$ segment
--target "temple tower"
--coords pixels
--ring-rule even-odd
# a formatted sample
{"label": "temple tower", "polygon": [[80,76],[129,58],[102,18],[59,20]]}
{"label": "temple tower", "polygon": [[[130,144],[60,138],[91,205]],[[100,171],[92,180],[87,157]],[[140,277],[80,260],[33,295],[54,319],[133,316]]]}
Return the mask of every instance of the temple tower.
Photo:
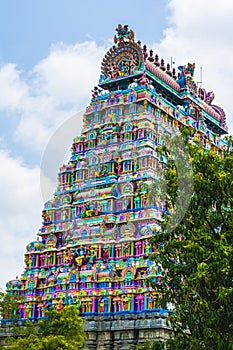
{"label": "temple tower", "polygon": [[166,310],[159,309],[157,303],[157,292],[145,282],[149,275],[155,283],[160,283],[163,272],[161,266],[156,266],[149,256],[158,248],[151,245],[150,238],[159,230],[162,211],[166,209],[161,201],[150,202],[148,198],[148,190],[164,167],[164,160],[157,151],[157,147],[162,144],[162,134],[172,133],[185,127],[190,131],[190,142],[202,142],[207,149],[212,148],[219,152],[227,146],[221,136],[227,133],[225,114],[221,108],[212,104],[213,94],[206,92],[203,88],[198,90],[193,78],[195,65],[190,63],[179,67],[179,75],[155,55],[139,42],[134,41],[134,32],[127,27],[119,25],[114,40],[114,44],[103,58],[99,85],[93,89],[91,101],[84,114],[82,133],[74,139],[69,162],[61,167],[58,176],[58,186],[52,199],[45,204],[42,215],[43,221],[36,240],[27,245],[25,256],[25,269],[20,278],[7,283],[7,292],[21,297],[20,318],[41,318],[44,314],[44,310],[52,306],[60,310],[67,304],[75,304],[87,321],[86,326],[88,334],[88,349],[133,349],[146,338],[160,339],[168,336],[169,331],[166,325]]}

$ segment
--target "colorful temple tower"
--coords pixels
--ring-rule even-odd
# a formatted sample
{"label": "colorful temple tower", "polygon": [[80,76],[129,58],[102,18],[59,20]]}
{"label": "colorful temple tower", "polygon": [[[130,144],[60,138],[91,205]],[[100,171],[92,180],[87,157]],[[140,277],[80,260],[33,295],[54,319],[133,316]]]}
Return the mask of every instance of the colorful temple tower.
{"label": "colorful temple tower", "polygon": [[102,61],[99,85],[93,89],[91,102],[83,116],[83,129],[81,135],[74,139],[69,163],[61,167],[58,176],[58,186],[52,200],[46,203],[42,214],[43,222],[36,239],[27,245],[25,256],[25,268],[21,277],[7,283],[7,292],[21,297],[20,318],[41,318],[44,314],[44,310],[52,305],[59,311],[67,304],[75,304],[87,321],[86,325],[88,333],[88,349],[132,349],[150,333],[155,338],[161,337],[161,329],[166,330],[164,319],[166,311],[158,308],[156,291],[146,283],[147,276],[152,277],[155,283],[160,283],[162,276],[162,267],[155,265],[150,256],[157,248],[152,246],[150,239],[160,227],[161,213],[165,208],[159,201],[152,203],[148,200],[148,190],[164,166],[164,161],[156,150],[158,145],[162,145],[162,133],[179,132],[184,126],[190,131],[190,142],[200,141],[207,149],[212,148],[219,152],[226,147],[226,142],[221,136],[227,133],[225,113],[220,107],[212,105],[213,93],[208,93],[202,88],[198,89],[193,77],[195,65],[190,63],[179,68],[179,74],[161,59],[144,45],[134,41],[134,32],[127,27],[119,25],[114,40],[114,46],[109,49]]}

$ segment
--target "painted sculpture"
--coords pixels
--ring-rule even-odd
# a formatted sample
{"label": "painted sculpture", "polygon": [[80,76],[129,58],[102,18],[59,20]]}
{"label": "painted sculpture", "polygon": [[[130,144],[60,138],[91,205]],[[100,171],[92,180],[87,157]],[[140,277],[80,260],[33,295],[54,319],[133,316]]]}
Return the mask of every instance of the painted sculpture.
{"label": "painted sculpture", "polygon": [[221,136],[227,133],[225,115],[222,109],[211,104],[213,98],[203,89],[198,90],[193,78],[195,63],[179,67],[180,71],[179,78],[161,59],[150,50],[148,55],[146,46],[134,41],[134,33],[125,26],[119,25],[114,40],[114,45],[103,58],[99,85],[93,89],[91,101],[83,117],[83,133],[74,139],[69,163],[61,167],[58,176],[59,182],[53,199],[47,202],[42,213],[42,226],[39,231],[37,240],[28,244],[26,248],[24,272],[20,277],[7,283],[7,292],[21,297],[20,318],[38,318],[43,317],[45,309],[54,306],[58,311],[68,304],[75,304],[83,315],[150,312],[158,309],[156,291],[145,282],[148,276],[159,284],[163,275],[162,266],[156,266],[149,256],[158,248],[151,245],[150,238],[159,230],[161,216],[164,206],[159,200],[152,205],[148,200],[148,191],[150,185],[164,166],[163,161],[155,149],[161,144],[161,135],[172,127],[177,131],[184,126],[189,129],[191,142],[197,138],[207,148],[212,148],[219,152],[226,147],[226,143]]}

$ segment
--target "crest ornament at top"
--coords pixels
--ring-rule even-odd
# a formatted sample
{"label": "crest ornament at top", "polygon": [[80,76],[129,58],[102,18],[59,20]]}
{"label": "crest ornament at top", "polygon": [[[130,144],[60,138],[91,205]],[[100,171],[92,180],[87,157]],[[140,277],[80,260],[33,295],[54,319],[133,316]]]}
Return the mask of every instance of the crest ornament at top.
{"label": "crest ornament at top", "polygon": [[123,25],[119,24],[117,28],[116,27],[117,35],[114,36],[114,43],[116,44],[118,43],[122,44],[126,41],[134,41],[134,31],[128,29],[128,25],[121,26]]}

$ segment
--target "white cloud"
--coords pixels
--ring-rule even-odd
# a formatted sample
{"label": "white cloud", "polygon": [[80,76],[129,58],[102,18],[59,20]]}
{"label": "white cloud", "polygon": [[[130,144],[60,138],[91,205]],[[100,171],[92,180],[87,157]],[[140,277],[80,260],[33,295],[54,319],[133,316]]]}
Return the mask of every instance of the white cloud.
{"label": "white cloud", "polygon": [[10,109],[14,110],[21,109],[21,101],[27,96],[28,92],[28,87],[25,83],[21,78],[21,72],[17,69],[15,64],[10,63],[5,65],[0,68],[0,86],[1,90],[0,99],[0,109]]}
{"label": "white cloud", "polygon": [[52,46],[51,50],[48,56],[37,64],[32,71],[27,74],[19,70],[15,64],[7,64],[0,69],[0,90],[4,92],[0,96],[0,110],[11,111],[13,119],[16,111],[19,115],[18,122],[15,126],[15,139],[19,144],[28,147],[36,152],[42,152],[44,146],[57,127],[81,108],[85,107],[90,99],[92,87],[97,84],[100,73],[100,65],[101,59],[106,48],[102,46],[98,46],[95,42],[91,41],[72,45],[67,45],[60,43]]}
{"label": "white cloud", "polygon": [[41,222],[41,209],[42,209],[39,184],[39,167],[30,169],[23,165],[21,161],[13,158],[5,151],[0,151],[0,162],[1,166],[0,179],[1,206],[0,215],[0,233],[1,237],[0,254],[0,288],[4,288],[7,280],[11,278],[14,279],[17,274],[22,273],[23,261],[24,260],[23,253],[28,242],[35,239],[37,230]]}
{"label": "white cloud", "polygon": [[37,83],[41,92],[49,96],[53,96],[60,106],[69,104],[76,105],[85,99],[89,98],[91,89],[98,81],[100,73],[100,61],[103,55],[104,50],[103,47],[98,47],[95,42],[84,42],[84,43],[68,46],[62,43],[53,45],[50,55],[36,66],[34,70],[37,76]]}
{"label": "white cloud", "polygon": [[170,0],[169,5],[170,13],[169,22],[169,26],[164,32],[164,37],[162,41],[153,45],[154,50],[162,58],[165,58],[169,64],[172,57],[175,62],[175,66],[186,64],[188,62],[196,62],[196,68],[195,77],[196,81],[200,81],[200,68],[202,65],[203,79],[203,87],[210,91],[214,91],[216,99],[212,103],[219,105],[225,110],[229,127],[231,132],[233,131],[233,107],[231,93],[232,87],[233,65],[232,66],[233,56],[232,42],[233,38],[233,26],[232,22],[233,2],[226,0],[219,2],[196,0],[195,2],[191,0],[182,1],[178,0]]}
{"label": "white cloud", "polygon": [[91,90],[98,81],[100,61],[104,51],[103,47],[99,47],[93,42],[86,42],[70,46],[63,44],[53,45],[49,56],[37,64],[33,71],[33,80],[30,93],[25,104],[25,108],[22,113],[22,118],[16,130],[16,137],[18,141],[27,144],[36,149],[42,151],[43,147],[59,125],[70,117],[81,108],[84,108],[90,98]]}

